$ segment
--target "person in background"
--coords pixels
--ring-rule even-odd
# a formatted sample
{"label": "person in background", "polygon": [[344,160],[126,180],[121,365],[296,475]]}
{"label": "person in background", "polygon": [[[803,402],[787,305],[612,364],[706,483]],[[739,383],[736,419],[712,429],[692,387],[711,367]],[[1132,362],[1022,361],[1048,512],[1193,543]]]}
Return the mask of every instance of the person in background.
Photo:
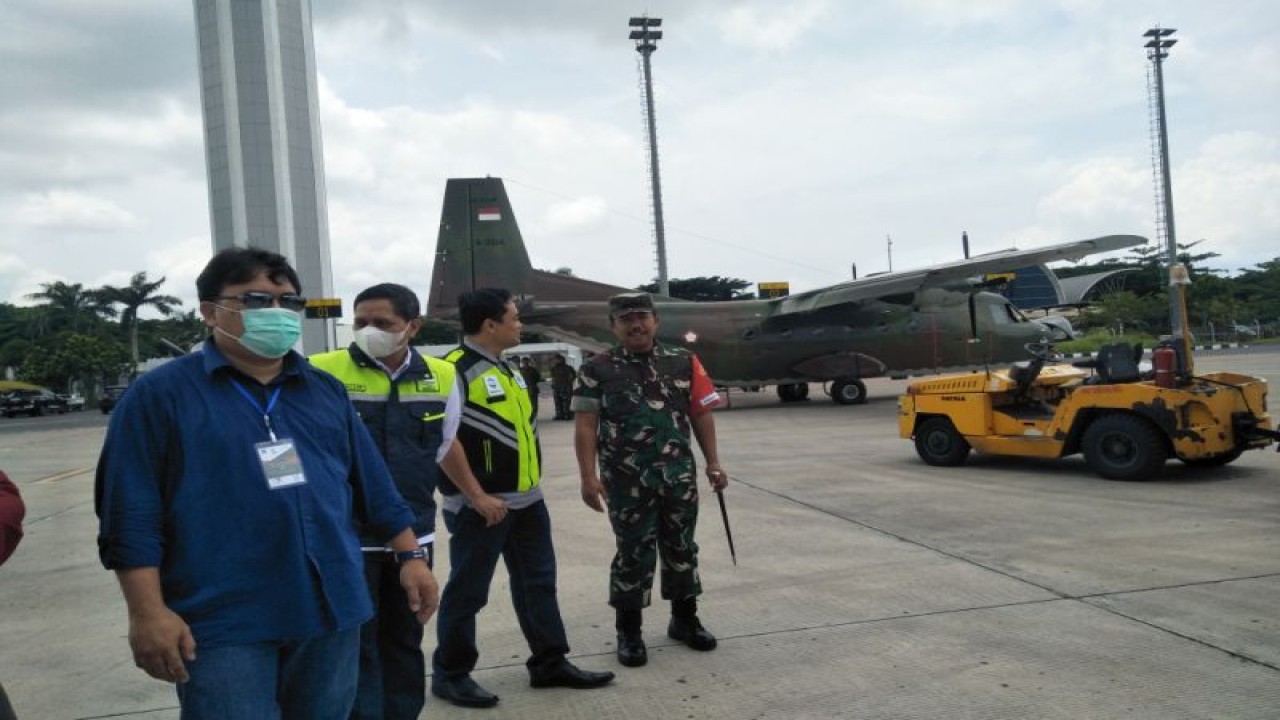
{"label": "person in background", "polygon": [[532,417],[536,420],[538,413],[538,408],[540,393],[541,374],[533,362],[531,357],[525,356],[521,361],[519,370],[524,380],[530,396],[532,405]]}
{"label": "person in background", "polygon": [[564,356],[557,354],[550,372],[555,410],[554,420],[570,420],[574,417],[570,408],[574,382],[577,377],[577,372],[566,361]]}

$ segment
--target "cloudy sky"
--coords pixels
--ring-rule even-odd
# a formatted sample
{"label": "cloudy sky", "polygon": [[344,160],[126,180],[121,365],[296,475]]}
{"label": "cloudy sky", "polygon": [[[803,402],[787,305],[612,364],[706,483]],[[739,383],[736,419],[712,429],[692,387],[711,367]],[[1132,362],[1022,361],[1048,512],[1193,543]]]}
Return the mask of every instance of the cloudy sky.
{"label": "cloudy sky", "polygon": [[[890,269],[905,269],[959,257],[962,229],[978,252],[1119,233],[1154,236],[1154,191],[1143,30],[1158,24],[1179,29],[1165,71],[1177,235],[1222,255],[1215,264],[1232,271],[1280,256],[1280,5],[1270,0],[1237,0],[1226,5],[1195,0],[638,0],[633,3],[593,0],[312,0],[335,283],[346,300],[368,284],[392,279],[426,293],[446,178],[491,175],[504,177],[535,266],[628,286],[650,281],[655,272],[637,53],[626,37],[628,15],[662,16],[666,37],[653,57],[670,276],[718,275],[791,283],[794,291],[841,281],[855,262],[862,274]],[[136,271],[169,278],[165,290],[188,299],[210,247],[192,2],[181,0],[3,0],[0,9],[0,301],[22,303],[42,283],[120,284]]]}

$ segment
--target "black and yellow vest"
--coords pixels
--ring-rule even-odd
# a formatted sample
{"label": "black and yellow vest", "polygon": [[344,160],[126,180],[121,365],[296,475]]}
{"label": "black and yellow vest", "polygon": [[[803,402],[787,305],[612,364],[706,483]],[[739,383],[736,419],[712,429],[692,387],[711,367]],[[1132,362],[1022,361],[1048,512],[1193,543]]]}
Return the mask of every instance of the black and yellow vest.
{"label": "black and yellow vest", "polygon": [[[463,345],[447,354],[444,359],[456,365],[459,385],[466,388],[465,402],[457,438],[464,448],[472,471],[487,494],[527,492],[539,486],[541,465],[540,446],[533,417],[532,401],[522,376],[503,364],[496,364],[473,348]],[[447,478],[442,476],[439,491],[447,496],[459,491]]]}
{"label": "black and yellow vest", "polygon": [[331,374],[343,383],[354,406],[390,469],[397,488],[415,514],[414,532],[420,538],[434,533],[436,504],[433,494],[443,475],[436,462],[436,454],[442,442],[445,411],[448,396],[457,389],[454,365],[416,352],[411,354],[409,367],[393,382],[385,371],[353,344],[349,348],[315,355],[308,358],[314,366]]}

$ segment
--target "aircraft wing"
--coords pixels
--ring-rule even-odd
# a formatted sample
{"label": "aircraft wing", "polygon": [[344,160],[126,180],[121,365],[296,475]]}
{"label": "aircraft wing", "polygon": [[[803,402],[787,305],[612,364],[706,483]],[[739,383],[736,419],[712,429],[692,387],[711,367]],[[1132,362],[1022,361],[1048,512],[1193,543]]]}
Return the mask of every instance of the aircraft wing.
{"label": "aircraft wing", "polygon": [[836,305],[872,300],[883,296],[917,291],[924,287],[945,285],[988,273],[1006,271],[1057,260],[1077,260],[1091,254],[1113,251],[1146,243],[1146,238],[1133,235],[1111,235],[1101,237],[1024,250],[1012,249],[990,253],[921,269],[872,276],[818,289],[795,294],[775,301],[780,313],[804,313]]}

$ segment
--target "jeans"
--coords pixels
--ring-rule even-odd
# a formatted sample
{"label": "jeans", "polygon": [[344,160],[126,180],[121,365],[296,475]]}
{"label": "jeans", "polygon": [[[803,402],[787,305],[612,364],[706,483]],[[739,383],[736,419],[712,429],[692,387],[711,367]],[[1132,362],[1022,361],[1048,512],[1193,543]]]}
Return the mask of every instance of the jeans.
{"label": "jeans", "polygon": [[210,648],[197,648],[197,659],[187,664],[190,681],[176,685],[183,720],[346,720],[354,700],[357,682],[359,629],[352,628],[301,641],[276,641]]}
{"label": "jeans", "polygon": [[[375,611],[375,616],[361,626],[358,690],[350,720],[417,720],[424,706],[425,698],[425,658],[422,648],[424,629],[408,605],[407,596],[400,583],[400,567],[390,552],[365,552],[364,557],[366,579]],[[428,563],[432,564],[433,546],[427,545]]]}
{"label": "jeans", "polygon": [[468,507],[457,513],[443,512],[444,521],[451,534],[449,545],[451,566],[450,577],[445,585],[437,618],[437,647],[433,655],[433,678],[453,680],[469,675],[478,660],[475,629],[475,616],[487,603],[490,584],[500,555],[505,562],[509,576],[514,609],[531,654],[526,663],[531,672],[550,670],[558,665],[569,651],[556,593],[556,565],[549,517],[545,503],[541,500],[530,507],[509,511],[501,523],[487,528],[483,516]]}

